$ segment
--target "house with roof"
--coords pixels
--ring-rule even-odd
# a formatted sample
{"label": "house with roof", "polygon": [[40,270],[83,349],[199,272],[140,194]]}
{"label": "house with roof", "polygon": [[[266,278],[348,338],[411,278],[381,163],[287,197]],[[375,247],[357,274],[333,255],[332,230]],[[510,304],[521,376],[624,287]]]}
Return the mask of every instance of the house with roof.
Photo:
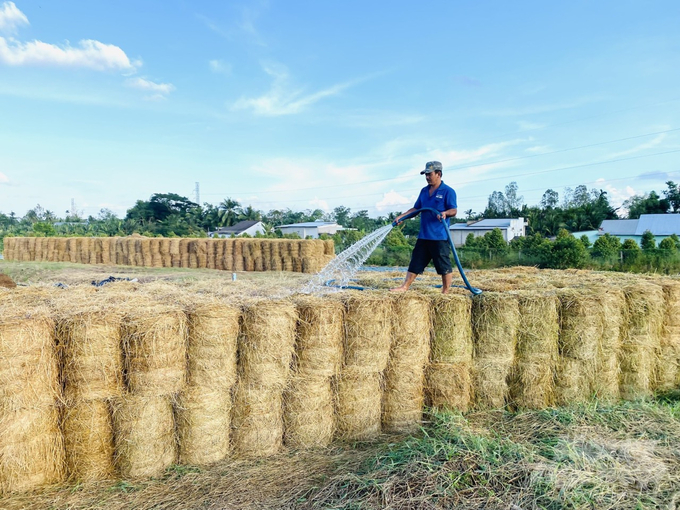
{"label": "house with roof", "polygon": [[644,214],[638,219],[604,220],[597,232],[597,237],[607,234],[618,237],[622,242],[628,239],[633,239],[639,244],[641,243],[642,235],[647,231],[651,232],[654,236],[657,246],[661,240],[675,234],[680,236],[680,214]]}
{"label": "house with roof", "polygon": [[313,221],[315,222],[306,222],[291,224],[277,226],[275,228],[280,230],[282,234],[297,234],[302,239],[309,237],[316,239],[322,234],[332,235],[345,228],[335,222]]}
{"label": "house with roof", "polygon": [[459,247],[464,245],[468,235],[472,234],[476,237],[481,237],[497,228],[500,229],[506,242],[509,242],[516,237],[522,237],[526,235],[526,228],[528,224],[522,217],[518,218],[485,219],[463,223],[451,223],[449,229],[455,246]]}
{"label": "house with roof", "polygon": [[235,224],[235,225],[227,227],[220,227],[208,233],[208,237],[213,237],[228,238],[246,234],[250,236],[254,236],[258,233],[264,235],[265,231],[264,225],[261,221],[251,220],[245,220]]}

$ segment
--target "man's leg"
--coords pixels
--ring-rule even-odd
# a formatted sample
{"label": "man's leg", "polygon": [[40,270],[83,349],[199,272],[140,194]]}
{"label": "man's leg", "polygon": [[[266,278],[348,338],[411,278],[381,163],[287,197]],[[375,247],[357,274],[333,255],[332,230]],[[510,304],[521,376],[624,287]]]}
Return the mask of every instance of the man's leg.
{"label": "man's leg", "polygon": [[409,289],[410,286],[416,278],[417,274],[407,271],[406,275],[405,280],[401,286],[395,288],[389,289],[393,292],[403,292]]}
{"label": "man's leg", "polygon": [[453,274],[454,273],[450,272],[449,273],[442,275],[442,293],[445,293],[444,294],[448,292],[450,288],[452,283]]}

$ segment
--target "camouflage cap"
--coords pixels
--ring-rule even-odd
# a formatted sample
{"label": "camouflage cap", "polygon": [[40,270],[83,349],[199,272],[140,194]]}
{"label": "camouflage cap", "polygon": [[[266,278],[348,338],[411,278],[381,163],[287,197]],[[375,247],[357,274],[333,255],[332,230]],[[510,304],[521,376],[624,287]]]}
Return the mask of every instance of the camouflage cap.
{"label": "camouflage cap", "polygon": [[441,163],[437,161],[430,161],[432,162],[427,162],[424,170],[420,172],[421,175],[430,173],[436,171],[443,172],[443,168]]}

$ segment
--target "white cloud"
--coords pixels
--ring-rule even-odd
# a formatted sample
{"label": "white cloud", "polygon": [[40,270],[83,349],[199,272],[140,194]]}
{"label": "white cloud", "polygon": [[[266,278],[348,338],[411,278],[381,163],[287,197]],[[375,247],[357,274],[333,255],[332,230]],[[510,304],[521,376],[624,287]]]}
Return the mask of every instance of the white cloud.
{"label": "white cloud", "polygon": [[125,83],[128,87],[135,88],[150,93],[151,95],[145,97],[145,99],[153,100],[166,99],[171,92],[175,90],[174,84],[166,83],[157,83],[140,77],[128,79]]}
{"label": "white cloud", "polygon": [[24,43],[11,38],[0,37],[0,63],[14,66],[35,65],[48,65],[64,67],[81,67],[101,71],[113,70],[128,71],[134,71],[142,62],[131,62],[123,50],[115,45],[105,44],[95,40],[83,40],[79,42],[79,47],[72,47],[68,43],[63,47],[39,41],[32,41]]}
{"label": "white cloud", "polygon": [[667,135],[662,133],[663,134],[658,135],[653,139],[646,143],[640,144],[630,149],[608,155],[608,158],[618,158],[624,156],[628,156],[657,146],[665,139]]}
{"label": "white cloud", "polygon": [[230,75],[232,71],[232,65],[221,60],[215,59],[209,61],[209,66],[212,72],[217,74],[221,74]]}
{"label": "white cloud", "polygon": [[316,196],[314,199],[309,202],[312,207],[320,209],[328,213],[331,209],[328,204],[325,200],[318,199]]}
{"label": "white cloud", "polygon": [[264,71],[272,77],[273,81],[269,92],[259,97],[253,98],[241,98],[231,107],[236,110],[242,110],[251,109],[256,115],[273,116],[295,114],[299,113],[309,106],[325,98],[334,96],[364,80],[354,80],[338,84],[328,88],[309,94],[305,95],[302,89],[293,90],[289,84],[289,73],[284,66],[274,64],[264,66]]}
{"label": "white cloud", "polygon": [[6,175],[1,172],[0,173],[0,184],[5,184],[9,183],[9,179]]}
{"label": "white cloud", "polygon": [[406,197],[393,190],[388,191],[390,192],[385,193],[382,199],[376,203],[375,207],[378,211],[382,211],[395,208],[395,206],[400,207],[407,205],[413,205],[414,200]]}
{"label": "white cloud", "polygon": [[28,25],[29,23],[28,19],[23,12],[19,10],[13,2],[9,1],[10,2],[4,2],[0,8],[0,31],[8,33],[12,33],[16,32],[17,28],[22,25]]}
{"label": "white cloud", "polygon": [[642,194],[642,192],[637,192],[632,186],[627,186],[624,188],[617,188],[607,183],[604,178],[600,178],[595,181],[596,187],[604,189],[607,192],[609,201],[614,207],[619,207],[626,200],[633,196]]}

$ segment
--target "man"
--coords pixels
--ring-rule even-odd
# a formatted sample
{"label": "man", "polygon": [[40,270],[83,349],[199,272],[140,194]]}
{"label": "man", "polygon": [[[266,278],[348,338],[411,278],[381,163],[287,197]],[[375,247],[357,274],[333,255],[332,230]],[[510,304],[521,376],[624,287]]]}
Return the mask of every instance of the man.
{"label": "man", "polygon": [[412,208],[398,216],[395,221],[398,225],[403,217],[421,208],[428,207],[441,212],[437,215],[427,211],[422,214],[419,234],[404,282],[401,286],[391,289],[394,292],[403,292],[407,290],[419,274],[423,272],[427,265],[432,261],[438,274],[442,276],[442,292],[447,294],[452,282],[451,252],[449,242],[449,218],[457,216],[457,200],[455,191],[442,181],[442,164],[437,161],[426,162],[425,169],[419,173],[425,175],[428,185],[421,190],[418,198]]}

